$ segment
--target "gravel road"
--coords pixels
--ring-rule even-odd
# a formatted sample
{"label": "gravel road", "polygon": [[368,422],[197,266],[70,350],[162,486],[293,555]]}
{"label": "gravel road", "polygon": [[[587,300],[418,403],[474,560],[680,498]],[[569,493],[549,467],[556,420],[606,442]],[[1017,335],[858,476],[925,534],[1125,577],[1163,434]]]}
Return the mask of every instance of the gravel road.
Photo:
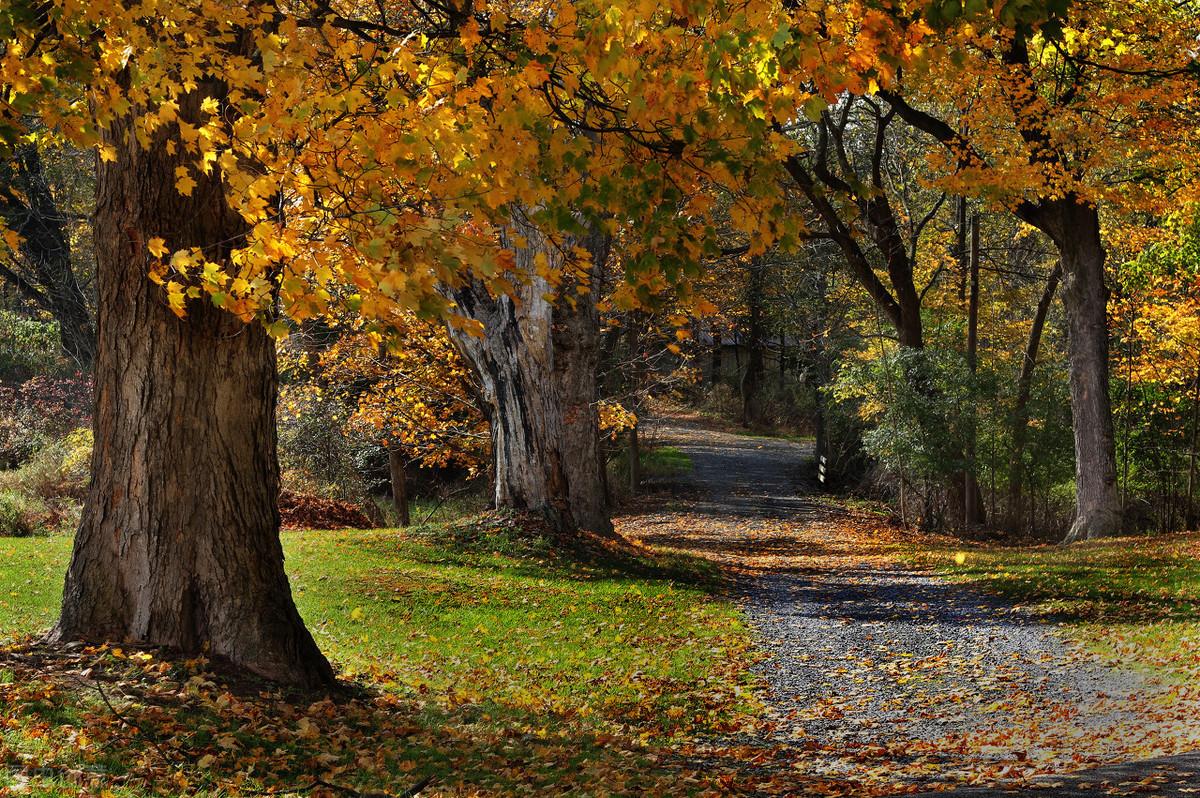
{"label": "gravel road", "polygon": [[763,679],[773,743],[805,758],[805,772],[823,777],[855,779],[864,769],[864,750],[877,754],[868,767],[896,769],[896,782],[922,784],[934,773],[947,784],[981,775],[1001,783],[1008,776],[1049,773],[1120,761],[1122,746],[1158,732],[1136,710],[1156,688],[1134,672],[1110,667],[1082,654],[1053,626],[996,597],[899,564],[895,557],[837,538],[839,508],[813,494],[803,470],[811,468],[811,447],[802,443],[740,435],[671,424],[657,428],[658,441],[678,448],[691,458],[693,471],[674,480],[688,498],[681,509],[644,519],[647,542],[695,552],[720,561],[737,574],[743,608],[765,658],[756,666]]}

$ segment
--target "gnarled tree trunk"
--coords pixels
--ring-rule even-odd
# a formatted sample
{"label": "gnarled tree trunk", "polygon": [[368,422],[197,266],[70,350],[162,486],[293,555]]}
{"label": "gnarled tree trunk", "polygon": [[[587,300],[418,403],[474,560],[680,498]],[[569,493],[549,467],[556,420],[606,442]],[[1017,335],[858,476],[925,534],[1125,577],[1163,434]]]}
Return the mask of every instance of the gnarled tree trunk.
{"label": "gnarled tree trunk", "polygon": [[[553,267],[561,257],[535,229],[523,224],[517,229],[527,246],[515,248],[518,271],[529,279],[514,296],[492,297],[482,285],[472,284],[453,293],[461,313],[482,323],[485,334],[478,338],[452,328],[451,338],[477,376],[491,428],[494,506],[542,512],[557,530],[568,531],[583,529],[604,534],[611,532],[598,423],[596,374],[599,355],[599,315],[593,296],[575,294],[573,281],[567,280],[552,300],[546,296],[554,290],[536,271],[534,262],[539,250],[547,255]],[[581,242],[593,255],[593,285],[607,257],[608,240],[596,234]]]}
{"label": "gnarled tree trunk", "polygon": [[[147,279],[149,237],[164,234],[174,248],[201,247],[208,258],[220,261],[243,236],[247,225],[227,203],[222,184],[203,175],[189,198],[175,190],[175,169],[185,158],[166,154],[163,132],[146,149],[139,145],[128,116],[113,124],[106,137],[119,154],[115,162],[99,165],[96,220],[99,303],[99,346],[95,369],[93,477],[65,584],[62,612],[50,640],[116,641],[210,655],[275,681],[312,687],[333,682],[332,670],[305,627],[291,598],[280,541],[275,413],[277,377],[274,342],[258,324],[246,324],[203,301],[192,302],[186,320],[172,315],[161,289]],[[182,118],[196,120],[201,97],[198,92],[183,101]],[[220,87],[207,86],[219,98]]]}

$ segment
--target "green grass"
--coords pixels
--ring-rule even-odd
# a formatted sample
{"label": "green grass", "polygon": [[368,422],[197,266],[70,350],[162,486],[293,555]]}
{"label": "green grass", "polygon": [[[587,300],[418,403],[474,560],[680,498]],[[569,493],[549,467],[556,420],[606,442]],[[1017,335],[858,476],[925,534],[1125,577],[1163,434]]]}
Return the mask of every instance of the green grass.
{"label": "green grass", "polygon": [[[642,480],[655,479],[666,479],[690,472],[693,466],[690,456],[674,446],[647,445],[642,447],[639,453],[640,476]],[[629,482],[629,466],[628,449],[623,447],[609,463],[608,468],[610,485],[623,493]]]}
{"label": "green grass", "polygon": [[0,538],[0,639],[19,634],[28,634],[45,629],[53,622],[62,593],[63,581],[71,549],[71,537],[62,535],[21,538]]}
{"label": "green grass", "polygon": [[[571,782],[603,784],[602,794],[662,794],[675,777],[644,746],[719,732],[753,708],[746,669],[749,638],[733,603],[719,597],[709,565],[654,555],[568,556],[545,539],[530,535],[515,520],[493,516],[402,533],[389,530],[284,533],[287,567],[298,606],[315,638],[346,679],[368,692],[330,716],[267,694],[229,705],[227,688],[207,689],[196,664],[161,665],[110,658],[97,672],[113,669],[111,693],[140,695],[120,710],[157,739],[168,739],[192,763],[208,752],[222,777],[191,766],[176,769],[177,784],[156,773],[157,794],[140,777],[148,744],[115,721],[98,697],[69,679],[64,687],[44,688],[39,670],[16,673],[0,660],[0,715],[7,709],[14,720],[0,726],[0,760],[8,749],[52,766],[33,788],[40,795],[74,795],[79,786],[59,772],[125,773],[136,785],[112,784],[114,797],[159,794],[236,795],[225,779],[246,765],[233,754],[261,750],[270,764],[260,768],[251,785],[299,783],[325,768],[312,764],[329,747],[350,764],[341,781],[396,791],[423,773],[468,793],[477,787],[505,793],[570,791]],[[68,537],[0,539],[0,636],[37,633],[52,623],[70,550]],[[321,729],[320,737],[291,739],[272,720],[279,712],[307,714]],[[354,761],[363,748],[386,751],[370,767]],[[235,752],[217,745],[224,735],[239,735]],[[79,752],[75,736],[80,729],[93,741]],[[0,789],[15,782],[0,769]]]}
{"label": "green grass", "polygon": [[[349,677],[380,672],[397,689],[446,695],[451,691],[485,692],[494,700],[532,707],[569,703],[612,717],[644,713],[648,697],[655,709],[666,712],[678,699],[690,713],[696,699],[687,686],[720,669],[720,659],[745,644],[745,633],[734,606],[711,595],[711,575],[704,565],[655,562],[613,565],[590,564],[557,555],[545,540],[514,540],[492,533],[465,543],[445,535],[375,531],[288,532],[283,535],[288,570],[298,607],[322,649]],[[0,539],[0,635],[29,634],[44,630],[53,620],[70,551],[69,538]],[[680,690],[647,689],[655,683],[672,685]]]}
{"label": "green grass", "polygon": [[[410,499],[409,508],[411,521],[415,526],[430,523],[442,524],[478,514],[484,511],[488,505],[487,487],[476,484],[464,484],[443,498],[435,496],[415,496]],[[395,526],[398,520],[396,512],[389,498],[379,497],[374,500],[385,521],[384,526]]]}
{"label": "green grass", "polygon": [[[651,711],[667,712],[677,697],[691,714],[687,685],[718,669],[718,657],[743,633],[734,608],[707,595],[702,572],[676,574],[690,581],[631,574],[621,568],[586,564],[556,556],[542,540],[515,546],[501,536],[484,537],[465,545],[430,536],[372,531],[288,535],[286,546],[297,604],[321,646],[349,674],[382,670],[404,690],[477,694],[525,708],[573,705],[588,713],[624,717]],[[680,692],[651,688],[655,684],[673,684]]]}
{"label": "green grass", "polygon": [[691,458],[675,446],[657,446],[641,452],[640,463],[642,474],[648,477],[669,477],[690,472],[693,466]]}
{"label": "green grass", "polygon": [[1195,678],[1200,663],[1200,535],[1177,535],[1162,537],[1129,537],[1065,546],[1053,545],[1015,548],[987,547],[935,550],[918,555],[954,580],[970,582],[1023,603],[1049,618],[1068,623],[1080,639],[1100,654],[1175,676]]}

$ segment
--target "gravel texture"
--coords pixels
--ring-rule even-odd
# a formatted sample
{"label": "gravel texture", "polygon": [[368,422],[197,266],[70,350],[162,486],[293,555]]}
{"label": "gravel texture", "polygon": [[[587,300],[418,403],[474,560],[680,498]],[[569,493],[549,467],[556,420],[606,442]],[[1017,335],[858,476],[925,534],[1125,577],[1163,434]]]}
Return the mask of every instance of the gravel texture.
{"label": "gravel texture", "polygon": [[[675,425],[658,428],[657,439],[682,450],[693,460],[692,472],[674,479],[687,493],[687,511],[699,517],[685,547],[722,561],[741,574],[741,601],[765,657],[759,665],[777,744],[811,752],[817,740],[824,751],[883,746],[899,761],[909,747],[936,751],[943,744],[949,749],[967,739],[1002,742],[971,751],[975,768],[989,757],[1011,759],[1014,752],[1003,744],[1014,716],[1064,730],[1050,736],[1062,746],[1085,745],[1092,736],[1120,734],[1146,685],[1144,678],[1083,656],[1052,626],[996,597],[901,566],[886,557],[857,557],[819,531],[837,508],[812,493],[810,445]],[[1063,795],[1113,794],[1111,781],[1103,787],[1076,779]],[[862,760],[827,757],[826,775],[850,775]],[[1144,778],[1174,766],[1172,759],[1125,767]],[[1173,779],[1178,793],[1155,790],[1150,794],[1188,794],[1197,782],[1193,774]],[[664,521],[660,539],[650,532],[651,542],[670,542],[670,524]],[[1193,762],[1184,757],[1175,772],[1188,773]],[[1103,761],[1083,751],[1078,762]],[[1040,794],[1060,789],[1043,783]],[[963,795],[1013,794],[981,791]]]}

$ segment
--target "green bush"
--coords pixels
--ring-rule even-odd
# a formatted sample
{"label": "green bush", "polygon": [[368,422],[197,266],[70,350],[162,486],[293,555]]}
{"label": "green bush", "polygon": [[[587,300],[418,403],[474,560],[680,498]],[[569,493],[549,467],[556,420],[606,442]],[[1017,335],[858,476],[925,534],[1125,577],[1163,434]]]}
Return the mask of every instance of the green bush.
{"label": "green bush", "polygon": [[57,322],[39,320],[7,310],[0,310],[0,381],[19,383],[37,375],[67,376],[71,370],[71,365],[61,353]]}
{"label": "green bush", "polygon": [[49,514],[44,504],[32,497],[12,491],[0,491],[0,536],[11,537],[25,537],[48,530],[46,524]]}
{"label": "green bush", "polygon": [[92,444],[92,431],[87,428],[79,428],[70,432],[64,437],[42,447],[26,462],[19,468],[0,472],[0,489],[54,503],[73,503],[82,501],[85,496],[90,477],[90,463]]}

